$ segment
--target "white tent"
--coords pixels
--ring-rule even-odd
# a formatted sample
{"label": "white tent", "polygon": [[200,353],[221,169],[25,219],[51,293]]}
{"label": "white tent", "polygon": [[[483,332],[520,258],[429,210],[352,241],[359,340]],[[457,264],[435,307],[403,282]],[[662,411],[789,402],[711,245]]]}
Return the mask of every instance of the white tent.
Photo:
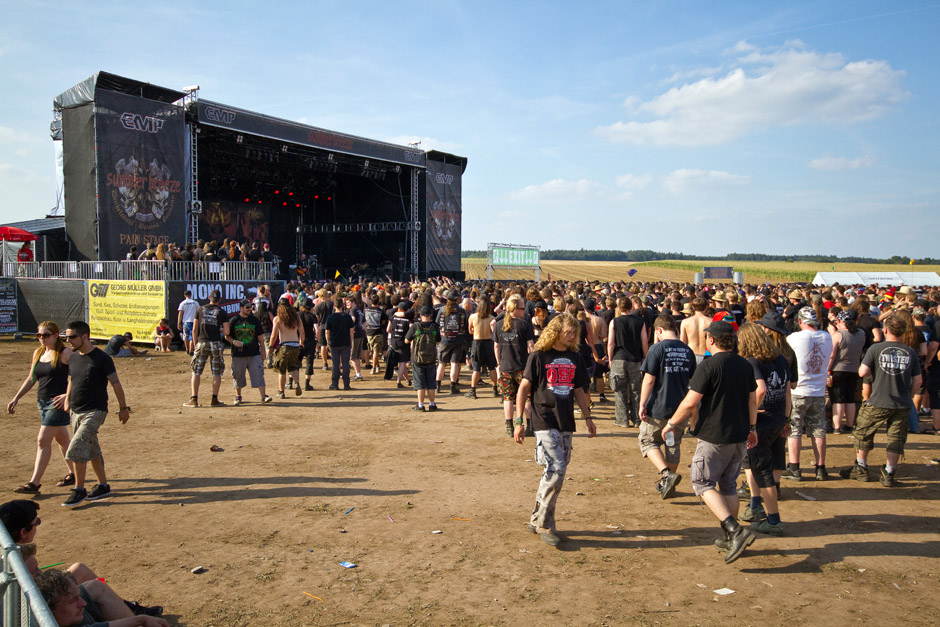
{"label": "white tent", "polygon": [[881,286],[898,286],[902,285],[919,286],[940,286],[940,276],[935,272],[818,272],[812,282],[815,285],[830,286],[836,283],[843,285],[868,285],[875,284]]}

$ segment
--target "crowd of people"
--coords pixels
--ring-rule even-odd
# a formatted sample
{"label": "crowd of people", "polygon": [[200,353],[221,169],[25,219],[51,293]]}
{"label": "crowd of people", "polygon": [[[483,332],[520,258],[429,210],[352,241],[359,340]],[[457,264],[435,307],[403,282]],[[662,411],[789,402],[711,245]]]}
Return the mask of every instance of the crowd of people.
{"label": "crowd of people", "polygon": [[[533,437],[542,475],[527,528],[553,547],[566,540],[556,529],[554,513],[571,455],[571,441],[580,415],[591,438],[597,433],[591,410],[612,395],[615,429],[637,429],[638,447],[660,475],[654,486],[663,500],[674,497],[680,481],[680,443],[687,434],[697,439],[689,476],[692,488],[718,520],[721,533],[715,544],[730,564],[761,534],[784,535],[779,502],[781,481],[829,480],[825,446],[829,434],[853,435],[855,464],[839,471],[840,477],[894,487],[908,433],[919,431],[923,417],[929,434],[940,428],[940,318],[937,313],[940,291],[874,286],[795,287],[763,285],[691,285],[627,282],[459,283],[443,278],[424,282],[292,283],[275,299],[269,285],[260,285],[256,299],[240,301],[237,314],[226,313],[215,290],[202,307],[186,293],[176,325],[191,360],[191,395],[183,407],[222,406],[221,387],[228,354],[235,406],[246,403],[245,388],[257,389],[259,404],[272,404],[265,382],[265,369],[275,370],[278,400],[313,392],[317,367],[330,372],[329,390],[352,390],[368,368],[397,389],[414,388],[416,412],[435,412],[443,392],[476,400],[489,394],[501,401],[506,432],[517,444]],[[130,413],[111,356],[90,344],[87,323],[69,323],[63,340],[55,323],[41,322],[29,374],[7,408],[13,414],[19,400],[37,383],[41,424],[34,472],[15,492],[38,495],[55,440],[64,456],[67,473],[57,485],[70,487],[66,508],[111,496],[97,432],[107,413],[109,384],[126,423]],[[868,469],[877,432],[886,430],[885,463]],[[207,362],[212,378],[210,402],[200,403],[200,382]],[[812,449],[813,472],[805,478],[801,465],[804,434]],[[48,586],[74,598],[73,581],[65,575]],[[88,462],[98,481],[89,492],[83,487]],[[461,370],[470,369],[469,388],[461,389]]]}

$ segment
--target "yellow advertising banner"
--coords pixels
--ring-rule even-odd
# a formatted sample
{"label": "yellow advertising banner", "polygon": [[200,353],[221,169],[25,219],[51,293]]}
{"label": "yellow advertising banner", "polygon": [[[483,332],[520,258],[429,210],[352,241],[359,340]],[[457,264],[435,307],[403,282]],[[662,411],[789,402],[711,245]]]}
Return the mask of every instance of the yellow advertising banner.
{"label": "yellow advertising banner", "polygon": [[152,342],[158,321],[165,316],[165,283],[161,281],[87,281],[86,285],[91,337],[98,339],[108,339],[115,335],[131,332],[135,341]]}

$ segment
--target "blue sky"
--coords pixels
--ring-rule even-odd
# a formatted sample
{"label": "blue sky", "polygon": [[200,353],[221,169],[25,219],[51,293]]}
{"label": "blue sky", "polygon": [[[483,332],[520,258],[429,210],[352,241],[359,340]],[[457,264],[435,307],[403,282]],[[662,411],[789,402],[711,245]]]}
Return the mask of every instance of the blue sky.
{"label": "blue sky", "polygon": [[48,132],[53,97],[99,69],[173,88],[199,83],[201,97],[338,131],[457,153],[470,159],[463,183],[463,248],[482,249],[488,241],[537,244],[545,248],[649,249],[699,254],[738,252],[936,257],[940,228],[938,31],[940,2],[805,1],[780,3],[752,2],[264,2],[16,2],[0,0],[0,78],[5,92],[0,105],[0,223],[43,216],[56,202],[54,151]]}

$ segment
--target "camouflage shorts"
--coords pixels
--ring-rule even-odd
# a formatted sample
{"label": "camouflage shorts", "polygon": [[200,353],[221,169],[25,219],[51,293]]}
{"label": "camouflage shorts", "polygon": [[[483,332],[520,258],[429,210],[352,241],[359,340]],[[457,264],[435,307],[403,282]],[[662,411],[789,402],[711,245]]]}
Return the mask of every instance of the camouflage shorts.
{"label": "camouflage shorts", "polygon": [[498,388],[502,396],[504,401],[515,401],[518,390],[523,377],[523,372],[501,372],[498,381]]}
{"label": "camouflage shorts", "polygon": [[855,446],[858,450],[869,451],[874,448],[874,438],[876,433],[882,426],[886,426],[887,436],[887,443],[886,450],[892,453],[903,454],[908,432],[908,417],[911,409],[905,408],[882,408],[873,406],[865,402],[858,413],[854,434]]}
{"label": "camouflage shorts", "polygon": [[107,411],[98,410],[83,412],[70,412],[73,434],[65,456],[70,461],[87,463],[102,456],[98,440],[98,431],[103,424],[107,415]]}

